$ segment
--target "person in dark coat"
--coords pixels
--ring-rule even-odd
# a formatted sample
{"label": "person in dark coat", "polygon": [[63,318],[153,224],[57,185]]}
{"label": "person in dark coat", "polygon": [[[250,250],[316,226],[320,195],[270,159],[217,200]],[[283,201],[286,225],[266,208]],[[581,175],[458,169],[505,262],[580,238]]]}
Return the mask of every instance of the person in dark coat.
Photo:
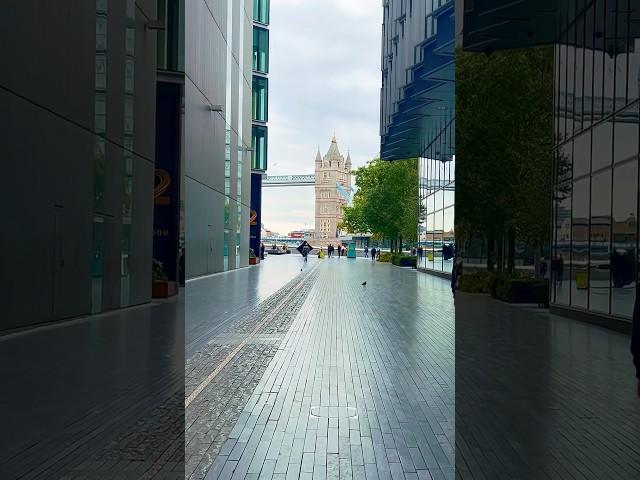
{"label": "person in dark coat", "polygon": [[454,260],[453,264],[451,280],[451,286],[453,297],[454,299],[455,297],[456,286],[457,278],[457,266],[455,261]]}
{"label": "person in dark coat", "polygon": [[375,247],[374,246],[371,250],[371,258],[373,262],[376,258],[376,255],[377,251]]}
{"label": "person in dark coat", "polygon": [[632,323],[631,351],[636,372],[637,386],[637,394],[640,399],[640,295],[638,291],[636,291],[636,295],[633,314]]}
{"label": "person in dark coat", "polygon": [[184,249],[182,249],[180,254],[179,261],[179,280],[180,286],[184,286],[185,284],[185,253]]}

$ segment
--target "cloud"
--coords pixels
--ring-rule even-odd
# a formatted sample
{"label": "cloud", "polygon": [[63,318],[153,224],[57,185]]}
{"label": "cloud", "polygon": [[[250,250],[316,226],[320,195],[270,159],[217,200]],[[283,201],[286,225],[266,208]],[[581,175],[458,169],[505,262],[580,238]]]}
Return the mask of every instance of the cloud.
{"label": "cloud", "polygon": [[[379,0],[271,0],[269,97],[269,174],[313,173],[316,150],[319,145],[324,155],[335,130],[341,151],[345,154],[350,149],[354,167],[362,166],[379,152],[379,124],[380,49],[382,10]],[[269,228],[285,233],[314,223],[313,189],[306,187],[266,188],[263,192],[263,223]]]}

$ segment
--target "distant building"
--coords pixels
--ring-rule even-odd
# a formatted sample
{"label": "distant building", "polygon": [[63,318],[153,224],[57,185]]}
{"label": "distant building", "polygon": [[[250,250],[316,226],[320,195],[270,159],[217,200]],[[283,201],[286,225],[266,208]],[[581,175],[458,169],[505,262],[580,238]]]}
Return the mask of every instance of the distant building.
{"label": "distant building", "polygon": [[391,161],[419,157],[419,185],[424,215],[416,227],[424,253],[418,265],[421,269],[451,272],[452,262],[442,257],[442,245],[454,242],[455,186],[455,56],[456,22],[455,2],[448,0],[420,2],[409,2],[402,0],[387,0],[382,2],[383,10],[381,69],[382,77],[380,131],[380,159]]}
{"label": "distant building", "polygon": [[326,154],[322,158],[318,147],[315,163],[315,237],[321,244],[336,243],[339,236],[338,227],[343,219],[342,206],[347,202],[340,190],[347,193],[351,188],[351,171],[352,165],[350,155],[345,159],[340,153],[335,136]]}

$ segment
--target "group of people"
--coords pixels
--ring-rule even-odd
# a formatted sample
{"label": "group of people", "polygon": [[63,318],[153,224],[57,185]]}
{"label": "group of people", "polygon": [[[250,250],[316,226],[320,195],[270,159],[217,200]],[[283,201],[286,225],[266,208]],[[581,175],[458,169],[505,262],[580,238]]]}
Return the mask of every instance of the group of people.
{"label": "group of people", "polygon": [[331,244],[329,244],[327,248],[328,256],[330,258],[332,257],[334,252],[337,250],[338,256],[339,257],[346,255],[346,246],[345,248],[342,244],[338,244],[336,248]]}
{"label": "group of people", "polygon": [[[372,261],[379,257],[381,250],[374,247],[372,247],[371,252],[371,257]],[[369,250],[368,246],[365,246],[364,251],[364,256],[365,258],[369,258]]]}

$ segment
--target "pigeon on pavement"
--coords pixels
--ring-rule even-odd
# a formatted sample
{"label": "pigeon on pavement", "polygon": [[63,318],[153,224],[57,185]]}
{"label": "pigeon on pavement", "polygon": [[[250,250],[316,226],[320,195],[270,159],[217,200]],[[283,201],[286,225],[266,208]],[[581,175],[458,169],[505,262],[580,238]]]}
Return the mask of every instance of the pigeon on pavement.
{"label": "pigeon on pavement", "polygon": [[361,284],[362,286],[366,286],[367,282],[366,281]]}

